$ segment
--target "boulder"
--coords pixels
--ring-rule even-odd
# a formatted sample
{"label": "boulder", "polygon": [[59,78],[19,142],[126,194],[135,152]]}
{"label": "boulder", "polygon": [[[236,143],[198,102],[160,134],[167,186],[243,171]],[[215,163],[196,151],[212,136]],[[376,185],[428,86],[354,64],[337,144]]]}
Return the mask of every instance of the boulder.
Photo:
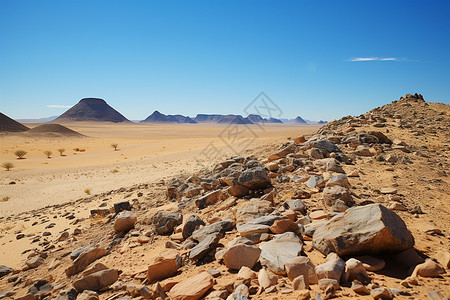
{"label": "boulder", "polygon": [[391,292],[390,290],[385,287],[379,287],[371,290],[370,295],[371,295],[373,299],[378,300],[376,299],[386,300],[390,300],[394,298],[394,296]]}
{"label": "boulder", "polygon": [[237,244],[225,250],[223,256],[223,260],[227,268],[232,269],[238,270],[244,266],[249,267],[251,270],[257,262],[260,257],[261,253],[261,249],[256,246],[243,244]]}
{"label": "boulder", "polygon": [[439,264],[428,258],[425,262],[416,266],[412,274],[412,277],[417,277],[418,275],[424,277],[437,277],[446,272],[444,268]]}
{"label": "boulder", "polygon": [[318,280],[314,265],[308,257],[304,256],[299,256],[292,258],[286,262],[285,266],[288,278],[292,281],[296,278],[303,275],[305,279],[308,284],[316,284]]}
{"label": "boulder", "polygon": [[262,200],[254,198],[250,200],[248,205],[241,208],[238,208],[237,213],[236,222],[249,222],[256,218],[262,217],[267,215],[271,213],[274,209],[272,204],[270,201]]}
{"label": "boulder", "polygon": [[297,147],[295,144],[291,144],[285,147],[281,150],[280,151],[269,156],[268,159],[269,161],[273,161],[278,159],[286,157],[287,155],[291,153],[295,153],[297,151]]}
{"label": "boulder", "polygon": [[302,244],[300,238],[291,232],[286,232],[286,233],[274,236],[272,240],[267,242],[263,242],[260,244],[261,254],[260,259],[261,265],[266,267],[270,270],[276,274],[286,274],[285,265],[289,260],[295,257],[299,256],[302,250]]}
{"label": "boulder", "polygon": [[137,221],[137,216],[136,218],[135,214],[130,211],[124,210],[117,214],[115,218],[114,225],[114,230],[118,232],[123,231],[128,231],[134,228],[135,225]]}
{"label": "boulder", "polygon": [[241,184],[252,190],[262,189],[267,187],[271,185],[270,177],[269,177],[268,173],[265,168],[261,167],[256,167],[245,170],[239,177],[238,180],[239,184]]}
{"label": "boulder", "polygon": [[39,255],[34,255],[26,260],[25,263],[28,267],[29,268],[35,268],[43,264],[44,262],[44,258]]}
{"label": "boulder", "polygon": [[333,206],[336,202],[337,200],[341,200],[348,206],[352,206],[353,204],[353,199],[349,190],[346,188],[342,186],[336,185],[337,186],[325,187],[322,194],[322,195],[324,202],[327,206]]}
{"label": "boulder", "polygon": [[435,256],[434,256],[439,263],[445,268],[449,269],[450,267],[450,253],[449,251],[441,250],[437,252]]}
{"label": "boulder", "polygon": [[340,258],[336,256],[331,256],[333,257],[328,258],[327,257],[328,261],[322,264],[317,266],[315,269],[318,279],[327,278],[335,279],[340,283],[341,277],[345,269],[345,262]]}
{"label": "boulder", "polygon": [[285,201],[284,206],[286,209],[291,210],[296,212],[300,212],[302,214],[306,214],[306,209],[307,211],[306,205],[299,199],[291,199]]}
{"label": "boulder", "polygon": [[8,274],[13,271],[13,269],[9,267],[2,265],[0,265],[0,278]]}
{"label": "boulder", "polygon": [[77,280],[73,284],[75,290],[80,293],[85,290],[89,290],[98,291],[114,283],[118,280],[119,274],[118,270],[112,269],[103,270],[98,272],[93,273],[87,276]]}
{"label": "boulder", "polygon": [[331,285],[335,291],[339,289],[340,289],[340,287],[339,280],[334,279],[330,278],[320,278],[318,282],[318,286],[321,290],[325,290]]}
{"label": "boulder", "polygon": [[266,289],[277,284],[278,280],[278,279],[277,275],[274,274],[264,268],[263,268],[259,271],[258,276],[258,283],[262,288]]}
{"label": "boulder", "polygon": [[308,188],[313,189],[317,188],[321,188],[325,186],[324,180],[322,176],[314,175],[312,175],[305,183]]}
{"label": "boulder", "polygon": [[158,281],[172,276],[176,274],[181,264],[181,258],[175,250],[170,250],[162,253],[157,257],[155,259],[153,263],[148,267],[147,274],[147,278],[149,282]]}
{"label": "boulder", "polygon": [[79,294],[76,299],[79,300],[98,300],[99,298],[99,294],[94,291],[86,290]]}
{"label": "boulder", "polygon": [[244,266],[242,266],[239,271],[236,277],[237,280],[244,279],[242,280],[251,279],[249,280],[255,279],[257,278],[257,274],[248,267]]}
{"label": "boulder", "polygon": [[201,209],[205,208],[207,206],[212,205],[223,199],[224,196],[223,195],[221,190],[217,190],[210,192],[199,198],[195,200],[195,203],[198,208]]}
{"label": "boulder", "polygon": [[192,215],[188,217],[183,227],[182,231],[182,235],[184,239],[186,239],[191,236],[193,232],[202,226],[206,225],[205,224],[203,220],[198,216],[194,215]]}
{"label": "boulder", "polygon": [[91,246],[89,247],[83,248],[82,252],[78,255],[78,257],[74,260],[73,265],[66,269],[65,272],[67,276],[71,276],[78,273],[82,271],[90,264],[99,258],[107,254],[109,252],[105,249],[100,247],[95,247]]}
{"label": "boulder", "polygon": [[412,235],[401,218],[396,214],[380,204],[370,204],[363,206],[350,208],[345,213],[338,215],[327,221],[324,225],[317,228],[313,236],[313,246],[322,253],[327,254],[334,252],[340,256],[345,255],[354,255],[375,254],[383,252],[398,252],[413,247],[414,243],[414,239]]}
{"label": "boulder", "polygon": [[265,233],[269,232],[269,230],[270,226],[261,224],[243,223],[245,224],[239,224],[237,225],[237,229],[239,233],[242,237],[244,237],[256,234]]}
{"label": "boulder", "polygon": [[276,220],[270,228],[270,231],[275,234],[281,234],[287,232],[292,232],[297,233],[299,232],[299,228],[297,224],[293,221],[289,219],[283,219],[279,220]]}
{"label": "boulder", "polygon": [[363,283],[369,283],[370,279],[364,266],[362,262],[354,258],[351,258],[345,262],[345,272],[344,281],[349,282],[351,282],[355,280],[355,279]]}
{"label": "boulder", "polygon": [[337,186],[342,186],[346,188],[350,188],[350,185],[347,176],[343,174],[339,174],[339,175],[332,176],[327,182],[325,186],[328,187]]}
{"label": "boulder", "polygon": [[219,242],[220,238],[221,238],[221,234],[218,232],[219,233],[214,233],[210,234],[203,239],[195,246],[190,250],[189,254],[189,258],[194,261],[197,261],[203,258],[207,255],[209,251],[215,248]]}
{"label": "boulder", "polygon": [[196,275],[188,277],[188,278],[176,284],[172,287],[168,293],[170,299],[175,300],[195,300],[200,299],[207,293],[209,289],[213,287],[214,283],[214,277],[207,272],[203,272]]}
{"label": "boulder", "polygon": [[309,141],[308,144],[309,144],[311,148],[318,148],[326,151],[329,153],[336,152],[340,152],[340,148],[330,141],[326,139],[321,139],[319,140]]}
{"label": "boulder", "polygon": [[211,234],[217,233],[221,233],[222,234],[234,228],[234,222],[229,218],[225,218],[225,219],[203,227],[195,231],[194,232],[191,236],[192,239],[198,242],[200,242],[205,238]]}
{"label": "boulder", "polygon": [[303,275],[299,275],[299,276],[293,279],[292,282],[292,288],[294,291],[299,290],[311,289],[310,288],[308,282]]}
{"label": "boulder", "polygon": [[182,224],[183,218],[182,214],[180,213],[173,213],[159,212],[153,216],[152,219],[152,224],[154,224],[156,232],[161,235],[166,234],[171,234],[176,226]]}

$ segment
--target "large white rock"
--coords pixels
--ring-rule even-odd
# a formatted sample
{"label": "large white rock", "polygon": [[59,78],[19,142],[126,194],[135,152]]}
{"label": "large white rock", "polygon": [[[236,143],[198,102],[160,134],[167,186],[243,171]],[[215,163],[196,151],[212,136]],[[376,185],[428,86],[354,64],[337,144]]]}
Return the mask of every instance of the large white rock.
{"label": "large white rock", "polygon": [[318,228],[313,235],[313,246],[322,253],[327,254],[334,252],[340,256],[347,255],[354,255],[375,254],[383,252],[398,252],[410,248],[414,246],[414,239],[412,235],[401,218],[395,213],[380,204],[371,204],[366,206],[354,207],[349,209],[343,214],[338,215],[331,219],[324,225]]}

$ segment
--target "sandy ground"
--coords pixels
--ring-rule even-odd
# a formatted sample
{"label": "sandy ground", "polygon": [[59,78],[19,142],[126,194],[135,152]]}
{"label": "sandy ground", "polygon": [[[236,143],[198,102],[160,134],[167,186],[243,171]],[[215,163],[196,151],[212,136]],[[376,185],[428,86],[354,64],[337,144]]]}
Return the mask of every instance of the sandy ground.
{"label": "sandy ground", "polygon": [[[87,196],[87,193],[98,194],[122,187],[164,179],[183,172],[190,172],[232,155],[245,155],[254,149],[264,145],[279,144],[288,138],[311,133],[317,130],[318,126],[309,125],[299,126],[280,124],[267,124],[262,127],[255,125],[233,125],[229,126],[204,124],[133,124],[73,123],[66,126],[87,136],[82,138],[71,138],[46,135],[32,137],[20,135],[0,135],[0,163],[11,162],[16,166],[10,171],[0,170],[0,199],[9,198],[7,202],[0,202],[0,216],[5,217],[51,205],[64,203]],[[20,149],[28,152],[24,159],[16,159],[14,152]],[[53,155],[49,160],[43,152],[47,150],[53,151]],[[117,152],[111,146],[112,142],[119,144]],[[62,157],[58,152],[59,148],[67,149]],[[76,148],[84,149],[84,152],[75,151]],[[39,124],[25,124],[31,127]]]}

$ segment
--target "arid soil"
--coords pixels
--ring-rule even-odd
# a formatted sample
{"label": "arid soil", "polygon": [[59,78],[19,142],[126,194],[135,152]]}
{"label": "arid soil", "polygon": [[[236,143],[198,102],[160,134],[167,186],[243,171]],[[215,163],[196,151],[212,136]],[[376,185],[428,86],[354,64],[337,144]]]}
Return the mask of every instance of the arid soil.
{"label": "arid soil", "polygon": [[[48,159],[39,153],[50,143],[56,148],[64,146],[51,139],[26,144],[27,140],[10,136],[2,137],[29,152],[27,160],[14,161],[16,169],[3,172],[0,193],[11,193],[11,199],[0,204],[7,212],[1,219],[0,264],[9,267],[0,269],[0,297],[15,299],[155,299],[159,298],[184,299],[327,299],[333,298],[390,299],[443,299],[450,294],[450,240],[449,137],[450,113],[448,105],[428,103],[419,95],[409,95],[358,117],[346,117],[319,128],[271,126],[240,156],[230,152],[230,148],[222,144],[223,156],[205,158],[205,166],[193,161],[212,140],[219,142],[220,127],[198,127],[193,134],[190,125],[159,127],[155,125],[129,129],[118,124],[109,134],[101,135],[107,125],[95,127],[91,124],[69,127],[89,137],[82,140],[65,140],[68,156]],[[45,198],[41,184],[28,182],[40,176],[45,184],[54,186]],[[10,157],[14,147],[2,150],[1,158]],[[9,186],[26,186],[15,196]],[[43,166],[56,175],[44,177]],[[92,196],[83,195],[85,187],[92,189]],[[39,204],[32,204],[33,194],[40,198]],[[114,151],[109,144],[119,143],[119,151]],[[152,137],[145,137],[147,128],[153,129]],[[81,153],[71,151],[76,147],[87,150]],[[11,180],[17,181],[17,185],[8,185]]]}

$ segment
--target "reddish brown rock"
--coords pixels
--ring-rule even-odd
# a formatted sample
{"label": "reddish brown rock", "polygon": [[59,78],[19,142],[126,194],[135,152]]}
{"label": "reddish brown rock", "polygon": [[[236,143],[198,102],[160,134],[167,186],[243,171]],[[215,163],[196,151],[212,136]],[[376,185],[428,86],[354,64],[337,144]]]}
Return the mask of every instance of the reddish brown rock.
{"label": "reddish brown rock", "polygon": [[203,297],[206,293],[214,284],[214,277],[207,272],[203,272],[193,276],[192,276],[180,282],[171,288],[168,294],[171,300],[197,300]]}

